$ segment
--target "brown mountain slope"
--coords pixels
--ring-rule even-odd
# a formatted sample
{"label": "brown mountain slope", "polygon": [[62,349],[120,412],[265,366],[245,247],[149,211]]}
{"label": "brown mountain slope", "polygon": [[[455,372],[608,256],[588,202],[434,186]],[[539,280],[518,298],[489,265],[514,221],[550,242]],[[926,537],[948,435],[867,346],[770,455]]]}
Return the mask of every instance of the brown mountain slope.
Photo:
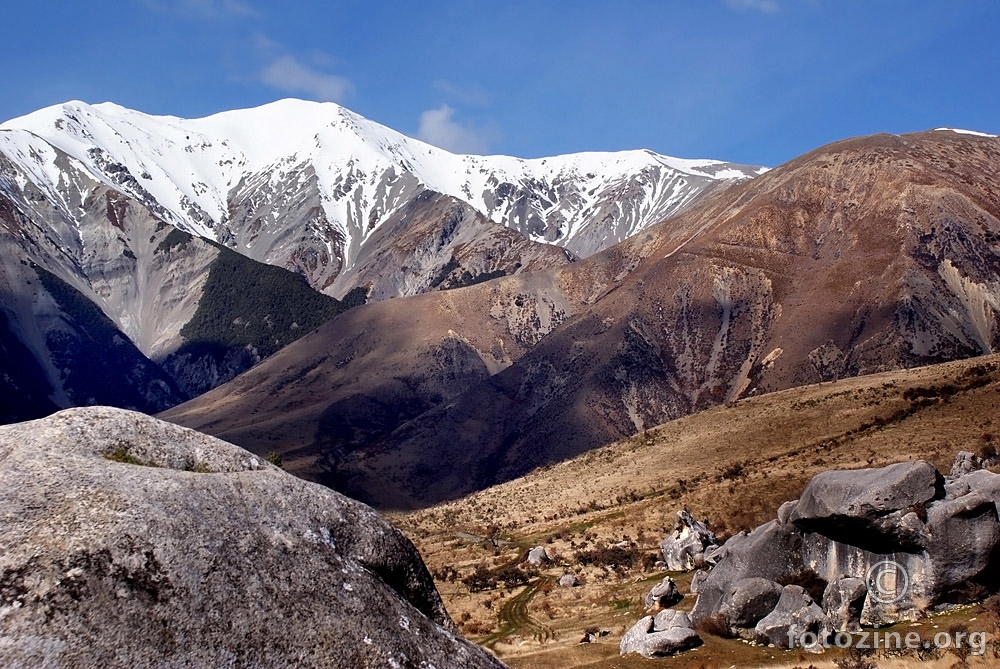
{"label": "brown mountain slope", "polygon": [[[740,397],[813,382],[988,353],[1000,345],[995,313],[1000,310],[1000,140],[942,131],[903,136],[883,135],[844,141],[817,150],[736,188],[609,250],[560,271],[527,275],[518,281],[552,287],[545,299],[565,306],[559,314],[565,321],[531,347],[531,340],[501,373],[474,380],[394,430],[337,451],[343,440],[323,441],[332,433],[321,424],[297,425],[298,418],[271,411],[276,431],[316,435],[306,450],[334,456],[312,464],[349,492],[378,505],[420,504],[459,495],[584,451],[658,423]],[[266,446],[245,403],[224,408],[207,395],[166,417],[260,450]],[[505,306],[485,299],[495,291],[512,294],[510,278],[454,293],[464,316]],[[392,323],[419,322],[440,311],[438,295],[426,300],[395,300]],[[477,351],[487,351],[500,323],[488,317],[459,330],[464,338],[480,337]],[[276,396],[263,386],[250,392],[262,406]],[[226,412],[227,432],[213,432],[213,423]],[[382,369],[381,357],[373,356],[365,369]],[[438,341],[447,324],[434,322]],[[258,383],[244,378],[240,388]]]}

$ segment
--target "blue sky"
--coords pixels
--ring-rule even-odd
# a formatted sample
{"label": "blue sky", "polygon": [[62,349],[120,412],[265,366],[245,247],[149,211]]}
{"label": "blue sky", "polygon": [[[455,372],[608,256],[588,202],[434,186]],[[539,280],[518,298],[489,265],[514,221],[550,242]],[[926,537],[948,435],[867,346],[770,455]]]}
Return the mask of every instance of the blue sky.
{"label": "blue sky", "polygon": [[195,117],[287,97],[335,101],[373,120],[453,150],[535,157],[575,151],[644,148],[679,157],[720,159],[773,166],[832,140],[878,132],[908,132],[949,125],[1000,134],[1000,3],[989,0],[660,0],[495,2],[335,0],[321,2],[286,0],[90,0],[81,3],[5,2],[0,50],[0,120],[68,100],[111,101],[148,113]]}

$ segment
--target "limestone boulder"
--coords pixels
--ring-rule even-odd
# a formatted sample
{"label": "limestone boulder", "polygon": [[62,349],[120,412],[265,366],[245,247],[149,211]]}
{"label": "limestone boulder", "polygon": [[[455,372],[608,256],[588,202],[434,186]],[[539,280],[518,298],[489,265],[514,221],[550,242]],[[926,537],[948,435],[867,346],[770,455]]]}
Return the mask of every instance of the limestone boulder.
{"label": "limestone boulder", "polygon": [[689,512],[682,510],[677,513],[673,532],[661,542],[661,552],[667,569],[673,571],[688,571],[704,563],[706,552],[710,551],[717,546],[717,540],[713,532],[703,523],[694,519]]}
{"label": "limestone boulder", "polygon": [[527,560],[528,564],[535,567],[541,566],[549,561],[549,557],[544,546],[537,546],[528,551]]}
{"label": "limestone boulder", "polygon": [[647,593],[644,599],[644,604],[647,610],[657,607],[666,608],[682,600],[683,596],[680,592],[673,578],[667,576]]}
{"label": "limestone boulder", "polygon": [[416,550],[405,537],[370,508],[323,487],[300,480],[228,443],[138,413],[101,407],[66,410],[41,420],[0,427],[0,609],[2,616],[0,667],[99,667],[179,666],[313,667],[503,667],[495,657],[459,637]]}
{"label": "limestone boulder", "polygon": [[863,579],[851,577],[845,577],[829,582],[823,595],[822,602],[824,613],[827,619],[827,626],[826,630],[830,633],[845,632],[858,632],[861,628],[860,623],[862,611],[867,593],[867,587]]}
{"label": "limestone boulder", "polygon": [[752,577],[738,581],[732,586],[720,608],[720,613],[724,615],[731,628],[751,628],[775,608],[782,594],[782,586],[765,578]]}
{"label": "limestone boulder", "polygon": [[696,625],[706,619],[717,615],[736,584],[743,579],[757,577],[775,582],[792,582],[808,570],[803,559],[803,540],[801,531],[792,524],[781,525],[776,521],[771,521],[756,528],[748,534],[737,534],[730,538],[717,553],[718,562],[699,585],[699,594],[691,616]]}
{"label": "limestone boulder", "polygon": [[787,649],[798,644],[804,633],[814,634],[813,639],[817,639],[821,629],[827,622],[823,611],[800,585],[788,585],[783,588],[777,605],[774,610],[758,622],[754,630],[757,643],[770,644]]}
{"label": "limestone boulder", "polygon": [[919,519],[928,503],[945,496],[944,479],[931,463],[924,461],[900,463],[881,468],[822,472],[810,480],[797,503],[788,516],[789,520],[803,530],[820,533],[836,540],[861,546],[875,552],[888,552],[897,547],[910,551],[922,549],[927,537]]}
{"label": "limestone boulder", "polygon": [[620,653],[623,656],[633,652],[649,658],[670,656],[701,645],[702,640],[693,627],[690,619],[686,614],[668,609],[660,612],[655,616],[645,616],[624,634],[620,643]]}

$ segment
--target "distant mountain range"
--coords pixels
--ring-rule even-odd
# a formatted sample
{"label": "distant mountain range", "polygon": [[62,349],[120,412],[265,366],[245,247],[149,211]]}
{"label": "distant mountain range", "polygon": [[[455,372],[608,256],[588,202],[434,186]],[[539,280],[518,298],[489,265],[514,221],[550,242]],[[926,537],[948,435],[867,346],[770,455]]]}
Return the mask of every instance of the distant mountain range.
{"label": "distant mountain range", "polygon": [[878,135],[825,146],[772,170],[669,158],[645,151],[529,159],[451,155],[373,123],[335,105],[287,101],[195,120],[148,116],[115,106],[72,102],[0,125],[0,420],[41,416],[58,407],[100,403],[152,412],[257,451],[281,453],[288,469],[384,507],[413,507],[455,497],[700,409],[771,390],[994,352],[1000,345],[1000,139],[980,133],[944,129],[902,136]]}
{"label": "distant mountain range", "polygon": [[503,275],[563,265],[666,217],[710,191],[752,176],[756,170],[714,161],[684,161],[643,151],[567,156],[530,161],[504,157],[457,156],[396,133],[336,105],[286,100],[255,109],[228,112],[197,120],[150,116],[111,104],[66,103],[0,124],[0,244],[3,248],[0,343],[4,353],[5,420],[37,416],[63,406],[102,403],[156,412],[226,381],[339,312],[347,305],[466,285]]}

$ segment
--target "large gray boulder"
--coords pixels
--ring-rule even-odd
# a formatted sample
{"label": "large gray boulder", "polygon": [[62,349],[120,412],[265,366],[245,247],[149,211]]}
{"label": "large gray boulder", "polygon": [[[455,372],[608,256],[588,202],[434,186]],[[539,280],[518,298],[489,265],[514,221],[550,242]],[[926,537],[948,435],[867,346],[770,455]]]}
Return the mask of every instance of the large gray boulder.
{"label": "large gray boulder", "polygon": [[704,564],[706,553],[718,546],[716,537],[705,524],[694,519],[687,511],[682,510],[677,512],[674,531],[662,541],[660,546],[664,561],[668,570],[675,571],[688,571]]}
{"label": "large gray boulder", "polygon": [[969,493],[953,499],[938,501],[928,507],[926,525],[929,537],[926,543],[927,577],[936,601],[945,598],[960,603],[961,592],[978,579],[992,580],[994,569],[1000,561],[1000,524],[994,499],[996,487],[1000,486],[1000,476],[989,473],[989,480],[975,472],[969,476],[972,480]]}
{"label": "large gray boulder", "polygon": [[699,594],[691,616],[696,625],[707,619],[718,615],[733,587],[743,579],[757,577],[776,582],[792,582],[808,571],[803,558],[803,540],[801,531],[792,524],[781,525],[776,521],[771,521],[746,534],[740,533],[730,538],[716,554],[718,562],[699,585]]}
{"label": "large gray boulder", "polygon": [[775,608],[782,594],[782,586],[765,578],[751,577],[739,581],[734,584],[727,595],[720,609],[720,613],[724,615],[731,628],[750,628],[767,615]]}
{"label": "large gray boulder", "polygon": [[851,577],[844,577],[828,583],[822,599],[823,609],[827,619],[826,631],[830,633],[845,632],[858,632],[861,628],[860,623],[862,611],[867,594],[867,586],[862,579]]}
{"label": "large gray boulder", "polygon": [[655,617],[646,615],[624,634],[620,643],[620,653],[623,656],[633,652],[648,658],[669,656],[696,647],[703,641],[694,629],[690,619],[685,613],[668,609],[658,613]]}
{"label": "large gray boulder", "polygon": [[827,471],[811,479],[794,508],[790,510],[789,520],[803,530],[821,533],[825,536],[857,545],[875,552],[888,552],[897,547],[907,550],[920,550],[927,539],[919,520],[928,502],[944,496],[944,478],[931,463],[923,461],[901,463],[875,469]]}
{"label": "large gray boulder", "polygon": [[135,412],[98,407],[63,411],[43,420],[0,427],[0,641],[0,667],[220,667],[503,667],[498,659],[458,637],[423,563],[410,542],[369,507],[292,476],[233,445]]}
{"label": "large gray boulder", "polygon": [[812,599],[801,586],[788,585],[783,588],[776,608],[758,622],[754,630],[756,640],[760,643],[771,644],[779,647],[788,648],[797,646],[805,633],[812,633],[812,641],[817,640],[821,629],[826,622],[824,612]]}

